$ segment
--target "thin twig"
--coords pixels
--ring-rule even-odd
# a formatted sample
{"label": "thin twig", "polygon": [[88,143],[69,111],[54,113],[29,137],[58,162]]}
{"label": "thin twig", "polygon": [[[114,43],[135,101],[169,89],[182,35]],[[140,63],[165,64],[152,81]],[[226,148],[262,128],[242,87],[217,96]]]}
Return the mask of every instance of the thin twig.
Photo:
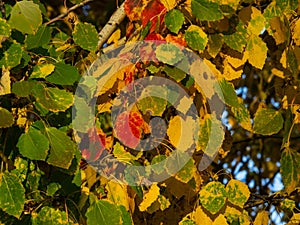
{"label": "thin twig", "polygon": [[45,23],[47,25],[49,25],[55,22],[64,18],[65,17],[71,12],[93,1],[94,0],[86,0],[82,2],[71,7],[65,12],[56,17]]}
{"label": "thin twig", "polygon": [[124,10],[124,6],[125,2],[123,2],[119,8],[113,13],[109,20],[99,33],[98,35],[99,39],[98,44],[98,51],[108,39],[118,26],[125,18],[126,15]]}

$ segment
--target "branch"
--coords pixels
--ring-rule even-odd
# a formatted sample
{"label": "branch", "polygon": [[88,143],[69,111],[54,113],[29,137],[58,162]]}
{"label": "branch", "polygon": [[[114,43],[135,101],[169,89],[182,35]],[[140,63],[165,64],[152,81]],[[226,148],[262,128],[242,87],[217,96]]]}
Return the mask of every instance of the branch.
{"label": "branch", "polygon": [[71,12],[93,1],[94,0],[86,0],[82,2],[73,6],[70,8],[65,12],[56,17],[45,23],[47,25],[49,25],[55,22],[64,18],[65,17]]}
{"label": "branch", "polygon": [[119,8],[113,13],[109,20],[99,33],[98,36],[99,36],[98,45],[97,49],[99,50],[111,35],[115,30],[119,24],[123,21],[126,15],[124,10],[124,6],[125,2],[123,2]]}

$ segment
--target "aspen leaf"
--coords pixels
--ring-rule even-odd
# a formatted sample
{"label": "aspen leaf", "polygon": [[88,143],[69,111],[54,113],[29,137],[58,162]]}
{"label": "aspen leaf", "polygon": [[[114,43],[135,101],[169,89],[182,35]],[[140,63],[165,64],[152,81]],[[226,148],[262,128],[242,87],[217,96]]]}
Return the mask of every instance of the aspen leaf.
{"label": "aspen leaf", "polygon": [[176,5],[177,4],[176,0],[160,0],[161,3],[165,6],[167,10],[169,10],[173,9]]}
{"label": "aspen leaf", "polygon": [[262,211],[258,213],[254,221],[253,225],[268,225],[269,217],[268,212],[264,211]]}
{"label": "aspen leaf", "polygon": [[196,168],[193,159],[190,159],[179,172],[176,173],[175,178],[184,183],[188,183],[193,177],[195,172],[196,172]]}
{"label": "aspen leaf", "polygon": [[299,174],[300,168],[299,164],[300,160],[300,154],[296,151],[290,147],[286,147],[282,153],[280,162],[281,162],[280,172],[281,172],[283,183],[287,192],[289,193],[293,191],[299,183]]}
{"label": "aspen leaf", "polygon": [[203,210],[201,206],[199,206],[191,213],[191,217],[196,223],[197,224],[210,225],[214,224],[213,223],[211,219]]}
{"label": "aspen leaf", "polygon": [[117,44],[119,39],[121,38],[121,30],[119,29],[117,29],[109,38],[107,41],[107,45],[108,44],[114,43]]}
{"label": "aspen leaf", "polygon": [[150,188],[146,194],[144,194],[143,199],[139,206],[140,211],[146,211],[158,198],[160,194],[160,189],[157,185],[156,183],[153,183]]}
{"label": "aspen leaf", "polygon": [[243,100],[242,98],[238,98],[239,103],[238,107],[232,107],[231,110],[236,118],[238,123],[245,129],[252,132],[252,125],[249,110],[248,110],[243,102]]}
{"label": "aspen leaf", "polygon": [[235,32],[232,34],[227,34],[223,36],[224,42],[231,48],[240,52],[242,52],[244,49],[247,43],[247,29],[246,29],[244,24],[240,21],[237,26],[236,28],[236,32]]}
{"label": "aspen leaf", "polygon": [[282,128],[283,126],[283,118],[280,112],[276,110],[272,109],[264,108],[260,108],[256,113],[254,119],[254,126],[253,128],[255,133],[265,135],[270,135],[278,133]]}
{"label": "aspen leaf", "polygon": [[228,225],[227,221],[224,215],[220,214],[222,215],[220,215],[213,221],[212,225]]}
{"label": "aspen leaf", "polygon": [[0,128],[4,128],[12,126],[14,122],[14,118],[12,114],[7,109],[0,107]]}
{"label": "aspen leaf", "polygon": [[179,47],[173,44],[159,44],[161,45],[157,46],[155,53],[158,60],[164,63],[171,65],[173,65],[180,61],[183,57],[184,56],[182,52]]}
{"label": "aspen leaf", "polygon": [[11,12],[11,16],[9,21],[11,26],[16,29],[22,32],[23,33],[34,34],[39,27],[42,23],[42,16],[40,8],[39,10],[39,5],[31,1],[19,1],[14,5]]}
{"label": "aspen leaf", "polygon": [[300,20],[298,19],[295,23],[293,27],[293,31],[292,36],[295,43],[295,44],[299,46],[300,44]]}
{"label": "aspen leaf", "polygon": [[217,55],[220,51],[222,47],[224,42],[223,37],[223,35],[217,34],[211,34],[210,36],[209,34],[208,41],[208,49],[207,49],[209,53],[212,57],[216,57]]}
{"label": "aspen leaf", "polygon": [[7,42],[5,42],[0,50],[0,68],[4,67],[3,66],[7,69],[10,69],[20,64],[22,57],[22,48],[20,44],[18,43],[7,44]]}
{"label": "aspen leaf", "polygon": [[98,43],[98,34],[96,29],[92,24],[88,23],[85,22],[85,23],[80,22],[76,24],[73,32],[73,36],[74,42],[84,49],[91,51],[95,51],[97,47]]}
{"label": "aspen leaf", "polygon": [[186,32],[184,36],[188,46],[195,50],[200,51],[204,50],[208,42],[208,38],[206,34],[200,27],[195,25],[191,25],[186,31]]}
{"label": "aspen leaf", "polygon": [[232,107],[238,107],[239,105],[238,97],[237,96],[234,88],[232,84],[224,79],[223,79],[219,81],[219,84],[222,91],[222,93],[224,97],[224,103]]}
{"label": "aspen leaf", "polygon": [[26,47],[28,50],[40,47],[47,47],[47,44],[50,42],[52,29],[48,26],[44,24],[45,25],[40,26],[36,32],[35,34],[30,34],[27,36],[25,41]]}
{"label": "aspen leaf", "polygon": [[33,71],[30,76],[31,80],[33,78],[44,78],[49,75],[54,71],[55,67],[53,64],[52,64],[44,63],[46,64],[42,64],[36,65],[33,69]]}
{"label": "aspen leaf", "polygon": [[48,206],[44,206],[39,212],[39,213],[34,215],[32,221],[33,225],[44,224],[61,224],[66,225],[70,224],[70,219],[64,211],[60,211],[59,209],[55,209]]}
{"label": "aspen leaf", "polygon": [[267,57],[267,53],[268,49],[266,44],[261,38],[257,36],[251,35],[247,43],[246,50],[244,54],[245,59],[248,59],[249,63],[255,67],[259,69],[262,69],[265,63],[265,61]]}
{"label": "aspen leaf", "polygon": [[244,183],[240,181],[232,179],[229,182],[226,186],[227,196],[229,201],[233,204],[238,206],[242,208],[247,201],[250,196],[250,192],[247,185]]}
{"label": "aspen leaf", "polygon": [[10,75],[10,71],[4,68],[2,68],[2,76],[0,78],[0,97],[1,95],[10,94],[11,92],[11,86]]}
{"label": "aspen leaf", "polygon": [[[80,77],[80,75],[75,67],[71,66],[71,65],[60,62],[59,62],[54,65],[55,67],[54,71],[48,76],[45,79],[50,82],[55,84],[64,85],[71,85],[78,81]],[[51,69],[53,68],[49,68],[49,70]]]}
{"label": "aspen leaf", "polygon": [[193,15],[200,20],[205,21],[214,21],[223,18],[223,16],[222,12],[219,8],[219,4],[218,3],[205,0],[192,0],[191,3],[191,7]]}
{"label": "aspen leaf", "polygon": [[216,214],[224,205],[226,200],[227,194],[224,185],[219,182],[213,181],[211,182],[210,182],[201,189],[199,193],[199,198],[203,207],[213,214]]}
{"label": "aspen leaf", "polygon": [[[0,19],[0,42],[1,42],[4,37],[9,37],[11,34],[11,28],[9,24],[8,25],[7,21],[1,18]],[[0,43],[0,49],[2,47]]]}
{"label": "aspen leaf", "polygon": [[167,27],[170,31],[175,33],[177,34],[181,28],[185,19],[184,20],[184,15],[178,10],[176,9],[174,9],[168,12],[167,13],[165,17],[165,23]]}
{"label": "aspen leaf", "polygon": [[248,25],[248,26],[247,30],[249,34],[258,35],[260,34],[265,27],[265,18],[257,8],[253,7],[251,7],[251,19]]}
{"label": "aspen leaf", "polygon": [[106,186],[107,194],[107,198],[113,203],[118,206],[123,205],[126,209],[128,212],[129,208],[129,197],[128,195],[126,186],[115,182],[116,181],[109,181]]}

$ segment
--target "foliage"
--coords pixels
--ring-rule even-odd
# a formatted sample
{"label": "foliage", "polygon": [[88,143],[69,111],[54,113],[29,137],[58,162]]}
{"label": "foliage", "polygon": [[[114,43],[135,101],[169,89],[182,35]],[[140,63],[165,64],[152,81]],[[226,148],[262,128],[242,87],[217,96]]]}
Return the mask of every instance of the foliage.
{"label": "foliage", "polygon": [[[288,224],[300,224],[300,144],[300,92],[299,88],[300,52],[300,8],[297,0],[256,1],[252,0],[125,0],[124,9],[127,17],[107,42],[110,46],[98,46],[99,37],[97,33],[107,22],[109,17],[117,7],[109,1],[52,1],[0,1],[2,16],[0,20],[0,157],[0,224],[144,224],[183,224],[224,225],[275,224],[274,215]],[[126,180],[141,179],[142,185],[128,185],[117,183],[98,173],[93,169],[101,164],[96,160],[104,156],[110,156],[126,164],[140,166],[155,165],[152,170],[142,171],[149,177],[163,173],[168,179],[148,185],[137,172],[125,171]],[[156,47],[141,46],[138,54],[152,60],[135,59],[136,54],[122,54],[123,46],[116,53],[115,58],[86,75],[86,71],[99,56],[121,44],[120,36],[125,37],[128,44],[144,40],[155,41]],[[179,98],[181,92],[162,85],[147,89],[129,84],[145,77],[168,78],[190,95]],[[135,101],[144,96],[128,113],[126,103],[115,119],[111,116],[113,101],[128,102]],[[143,142],[145,138],[150,137],[154,124],[166,124],[159,128],[165,132],[163,136],[158,132],[159,145]],[[183,47],[203,58],[202,62],[186,59]],[[85,98],[96,97],[95,117],[89,117],[92,112]],[[118,165],[108,164],[103,170],[109,173],[120,171]],[[226,108],[216,109],[208,107],[211,101],[221,102]],[[222,134],[223,126],[218,119],[223,111],[227,112],[222,120],[227,126],[226,133]],[[135,151],[142,143],[155,149],[150,151]],[[90,130],[85,121],[95,121],[95,127]],[[95,83],[104,87],[93,94]],[[221,87],[213,92],[208,90],[209,85]],[[82,85],[81,95],[76,94],[79,81]],[[280,174],[285,188],[278,188]],[[185,154],[190,149],[194,150],[188,159]],[[107,73],[114,74],[108,81]],[[179,153],[172,154],[176,148],[180,149]],[[199,74],[195,78],[188,74]],[[181,162],[185,166],[178,169]],[[212,74],[206,73],[209,67]],[[196,140],[196,145],[189,144]]]}

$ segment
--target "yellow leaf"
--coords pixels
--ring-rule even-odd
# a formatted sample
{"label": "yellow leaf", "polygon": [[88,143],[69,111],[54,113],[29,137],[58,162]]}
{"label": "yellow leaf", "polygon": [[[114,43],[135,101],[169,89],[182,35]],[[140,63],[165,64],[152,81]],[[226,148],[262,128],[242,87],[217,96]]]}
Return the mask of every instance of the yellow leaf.
{"label": "yellow leaf", "polygon": [[121,35],[121,30],[119,29],[117,29],[109,38],[107,41],[107,45],[108,44],[114,43],[117,44],[119,39],[120,39]]}
{"label": "yellow leaf", "polygon": [[292,217],[287,225],[299,225],[300,221],[300,213],[294,213]]}
{"label": "yellow leaf", "polygon": [[220,214],[214,221],[212,224],[213,225],[228,225],[227,221],[224,215],[222,214]]}
{"label": "yellow leaf", "polygon": [[292,36],[295,43],[295,44],[299,46],[300,44],[300,19],[298,19],[295,23],[293,27],[292,28]]}
{"label": "yellow leaf", "polygon": [[243,68],[241,67],[245,62],[246,61],[244,57],[242,59],[236,58],[229,56],[226,55],[223,63],[224,65],[223,77],[227,80],[232,80],[240,78],[243,72]]}
{"label": "yellow leaf", "polygon": [[82,180],[86,181],[88,185],[88,187],[90,190],[92,186],[96,183],[97,179],[97,174],[95,170],[95,169],[88,165],[87,166],[84,170],[81,170],[81,174]]}
{"label": "yellow leaf", "polygon": [[286,26],[285,28],[285,24],[281,21],[279,17],[274,17],[270,20],[270,24],[272,32],[272,36],[274,37],[276,44],[277,45],[281,44],[285,42],[287,37],[286,33],[288,32]]}
{"label": "yellow leaf", "polygon": [[265,61],[267,57],[267,53],[268,49],[266,44],[260,37],[253,35],[252,34],[249,38],[247,45],[246,50],[244,54],[245,60],[248,59],[249,63],[255,67],[259,69],[262,69],[265,63]]}
{"label": "yellow leaf", "polygon": [[265,27],[266,21],[265,22],[265,18],[262,14],[257,8],[253,7],[251,7],[251,19],[248,26],[248,30],[247,28],[249,34],[258,35],[260,34]]}
{"label": "yellow leaf", "polygon": [[231,179],[226,186],[226,190],[228,194],[228,199],[231,203],[240,207],[243,207],[246,202],[250,196],[250,192],[248,186],[244,183],[238,180]]}
{"label": "yellow leaf", "polygon": [[280,62],[285,69],[287,68],[287,52],[288,51],[284,50],[281,56]]}
{"label": "yellow leaf", "polygon": [[213,223],[210,217],[203,211],[201,206],[198,206],[195,211],[194,210],[191,214],[192,221],[193,220],[197,223],[195,224],[208,225],[212,225]]}
{"label": "yellow leaf", "polygon": [[225,214],[224,214],[227,219],[228,223],[232,223],[234,221],[239,221],[239,224],[242,225],[250,225],[250,222],[249,217],[247,211],[243,210],[241,211],[235,208],[228,206],[227,206],[225,210]]}
{"label": "yellow leaf", "polygon": [[300,122],[300,113],[298,112],[300,109],[300,104],[294,104],[293,106],[292,104],[291,110],[292,108],[292,112],[294,115],[294,123],[299,124]]}
{"label": "yellow leaf", "polygon": [[176,0],[160,0],[160,2],[168,9],[166,10],[170,10],[173,9],[176,5]]}
{"label": "yellow leaf", "polygon": [[255,225],[268,225],[269,218],[268,213],[269,212],[263,211],[262,211],[258,213],[255,219],[254,224]]}
{"label": "yellow leaf", "polygon": [[116,181],[109,181],[106,186],[106,190],[108,191],[107,196],[108,199],[115,204],[119,206],[122,205],[126,208],[127,212],[129,209],[129,199],[126,186],[115,182]]}
{"label": "yellow leaf", "polygon": [[11,92],[11,86],[10,75],[10,71],[6,69],[3,66],[2,71],[2,75],[0,79],[0,97],[1,95],[10,94]]}
{"label": "yellow leaf", "polygon": [[294,54],[296,59],[297,59],[298,69],[299,71],[300,69],[300,47],[298,46],[294,46],[293,49]]}
{"label": "yellow leaf", "polygon": [[278,77],[284,79],[285,78],[284,73],[283,71],[279,70],[276,68],[272,68],[271,70],[272,74],[273,74]]}
{"label": "yellow leaf", "polygon": [[169,125],[167,132],[167,134],[172,145],[179,150],[184,151],[188,149],[194,142],[195,144],[196,125],[199,122],[196,122],[191,116],[187,116],[185,120],[181,118],[181,117],[177,115],[170,120]]}
{"label": "yellow leaf", "polygon": [[160,194],[160,190],[158,186],[157,187],[157,183],[153,183],[150,188],[148,192],[144,195],[143,200],[140,204],[139,207],[140,211],[146,211],[152,204],[153,203],[157,200]]}

